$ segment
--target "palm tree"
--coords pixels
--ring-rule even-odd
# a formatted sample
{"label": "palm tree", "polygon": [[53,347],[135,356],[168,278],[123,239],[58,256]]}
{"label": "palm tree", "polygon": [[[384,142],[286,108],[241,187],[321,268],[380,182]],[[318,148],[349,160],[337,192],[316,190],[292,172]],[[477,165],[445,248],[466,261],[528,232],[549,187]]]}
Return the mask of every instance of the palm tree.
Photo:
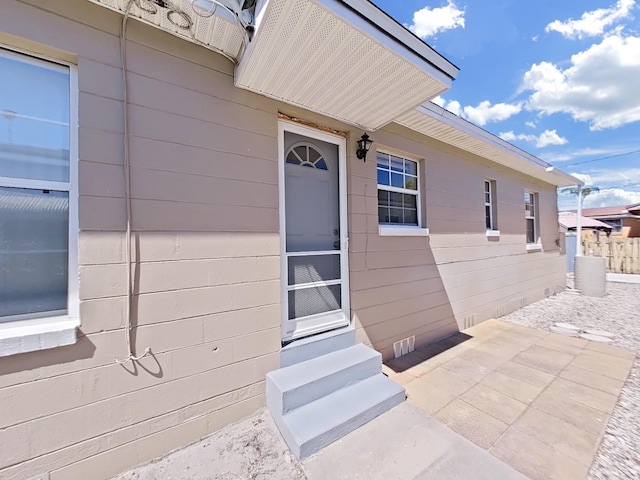
{"label": "palm tree", "polygon": [[583,198],[591,194],[591,193],[595,193],[600,191],[599,187],[593,187],[583,187],[585,188],[571,187],[562,189],[561,192],[565,193],[563,192],[569,193],[577,196],[580,190],[582,193]]}

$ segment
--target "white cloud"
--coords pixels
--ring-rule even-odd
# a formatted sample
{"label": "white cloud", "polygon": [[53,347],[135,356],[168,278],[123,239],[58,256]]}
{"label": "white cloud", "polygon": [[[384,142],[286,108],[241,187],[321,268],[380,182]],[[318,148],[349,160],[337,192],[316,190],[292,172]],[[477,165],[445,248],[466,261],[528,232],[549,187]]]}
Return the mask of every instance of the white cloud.
{"label": "white cloud", "polygon": [[550,145],[563,145],[569,142],[567,139],[559,135],[555,129],[553,130],[546,130],[537,136],[532,134],[516,134],[512,131],[504,132],[499,133],[499,137],[506,141],[511,142],[518,140],[533,144],[538,148],[543,148]]}
{"label": "white cloud", "polygon": [[563,145],[568,143],[567,139],[558,135],[556,129],[552,130],[546,130],[540,134],[537,140],[536,145],[539,149],[550,145]]}
{"label": "white cloud", "polygon": [[621,153],[624,151],[618,147],[614,148],[599,148],[599,149],[589,147],[575,150],[569,152],[557,153],[549,153],[545,154],[543,159],[550,162],[566,162],[578,158],[588,156],[596,157],[605,156]]}
{"label": "white cloud", "polygon": [[437,96],[431,100],[431,102],[443,108],[446,102],[446,100],[440,96]]}
{"label": "white cloud", "polygon": [[534,122],[532,121],[528,121],[524,124],[527,126],[531,128],[536,128],[537,126],[538,125]]}
{"label": "white cloud", "polygon": [[464,9],[460,10],[452,0],[448,0],[447,5],[442,7],[432,8],[427,6],[415,12],[412,19],[413,23],[408,28],[419,37],[423,39],[433,36],[440,32],[460,27],[465,28]]}
{"label": "white cloud", "polygon": [[600,207],[632,204],[640,202],[640,191],[636,191],[620,188],[613,188],[609,189],[602,189],[598,192],[592,193],[584,198],[583,205],[584,208],[595,208]]}
{"label": "white cloud", "polygon": [[492,105],[490,102],[485,100],[475,107],[469,106],[465,106],[463,109],[463,117],[476,124],[482,126],[490,122],[497,122],[505,120],[518,113],[522,110],[522,103],[514,104],[500,103]]}
{"label": "white cloud", "polygon": [[523,103],[514,104],[500,103],[492,105],[489,101],[480,102],[476,107],[470,106],[463,106],[456,100],[447,101],[443,98],[439,96],[431,100],[434,103],[462,118],[482,127],[488,123],[503,121],[520,112],[523,107]]}
{"label": "white cloud", "polygon": [[458,101],[454,100],[452,100],[446,104],[446,109],[455,114],[455,115],[462,116],[462,109],[461,105]]}
{"label": "white cloud", "polygon": [[571,172],[570,175],[571,175],[577,178],[582,181],[586,185],[593,185],[593,181],[590,175]]}
{"label": "white cloud", "polygon": [[578,20],[570,19],[564,22],[556,19],[545,27],[546,32],[555,31],[568,38],[576,38],[581,39],[585,37],[602,35],[606,28],[618,21],[630,17],[630,13],[635,5],[635,0],[620,0],[615,4],[608,8],[603,8],[583,13],[582,17]]}
{"label": "white cloud", "polygon": [[604,38],[601,43],[593,45],[586,50],[571,56],[571,66],[565,69],[545,61],[534,65],[524,75],[522,89],[533,92],[528,99],[527,108],[544,114],[563,113],[569,114],[576,120],[590,123],[590,130],[600,130],[606,128],[614,128],[640,120],[640,95],[638,95],[638,79],[640,75],[640,37],[623,37],[620,31]]}
{"label": "white cloud", "polygon": [[588,171],[588,175],[592,178],[594,184],[599,186],[624,185],[636,183],[640,177],[640,168],[624,168],[620,169],[608,168],[604,168],[600,169],[592,169]]}

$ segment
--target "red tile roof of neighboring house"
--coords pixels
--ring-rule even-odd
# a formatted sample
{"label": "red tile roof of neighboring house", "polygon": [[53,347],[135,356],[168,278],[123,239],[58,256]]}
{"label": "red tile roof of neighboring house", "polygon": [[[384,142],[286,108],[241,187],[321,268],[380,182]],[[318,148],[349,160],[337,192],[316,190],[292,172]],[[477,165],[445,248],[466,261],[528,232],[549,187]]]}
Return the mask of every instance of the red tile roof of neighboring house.
{"label": "red tile roof of neighboring house", "polygon": [[[563,226],[568,229],[577,227],[577,214],[573,212],[559,212],[559,224]],[[605,223],[600,221],[593,218],[587,218],[582,215],[581,224],[581,228],[600,228],[607,229],[611,230],[611,226]]]}
{"label": "red tile roof of neighboring house", "polygon": [[588,217],[599,217],[615,215],[623,215],[627,214],[627,207],[623,205],[619,206],[605,207],[582,209],[582,215]]}

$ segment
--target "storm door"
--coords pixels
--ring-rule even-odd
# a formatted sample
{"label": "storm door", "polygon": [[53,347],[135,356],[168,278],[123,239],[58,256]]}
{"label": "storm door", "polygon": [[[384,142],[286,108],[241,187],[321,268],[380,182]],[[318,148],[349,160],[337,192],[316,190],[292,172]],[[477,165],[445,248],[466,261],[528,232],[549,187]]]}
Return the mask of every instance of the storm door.
{"label": "storm door", "polygon": [[280,225],[284,226],[283,251],[283,340],[290,340],[349,325],[348,297],[348,284],[346,219],[342,213],[346,208],[342,185],[346,184],[340,163],[344,163],[344,151],[344,139],[296,125],[283,124],[281,130],[281,168],[284,174],[284,190],[281,194],[284,198],[284,218]]}

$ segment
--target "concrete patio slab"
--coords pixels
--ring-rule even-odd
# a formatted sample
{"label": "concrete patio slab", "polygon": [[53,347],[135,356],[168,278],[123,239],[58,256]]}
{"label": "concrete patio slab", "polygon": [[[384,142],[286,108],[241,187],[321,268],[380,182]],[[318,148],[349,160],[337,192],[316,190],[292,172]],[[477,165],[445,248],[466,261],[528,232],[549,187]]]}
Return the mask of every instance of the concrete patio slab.
{"label": "concrete patio slab", "polygon": [[369,480],[374,479],[397,480],[459,480],[472,478],[476,480],[526,480],[526,477],[483,449],[451,430],[417,408],[405,402],[327,447],[301,464],[309,480]]}
{"label": "concrete patio slab", "polygon": [[[455,341],[441,342],[413,352],[410,370],[414,379],[406,384],[409,404],[419,408],[522,473],[533,479],[584,479],[592,462],[635,356],[623,349],[586,340],[490,320],[457,334]],[[392,368],[387,371],[391,378],[402,377],[403,373]],[[421,358],[422,364],[414,363]]]}

